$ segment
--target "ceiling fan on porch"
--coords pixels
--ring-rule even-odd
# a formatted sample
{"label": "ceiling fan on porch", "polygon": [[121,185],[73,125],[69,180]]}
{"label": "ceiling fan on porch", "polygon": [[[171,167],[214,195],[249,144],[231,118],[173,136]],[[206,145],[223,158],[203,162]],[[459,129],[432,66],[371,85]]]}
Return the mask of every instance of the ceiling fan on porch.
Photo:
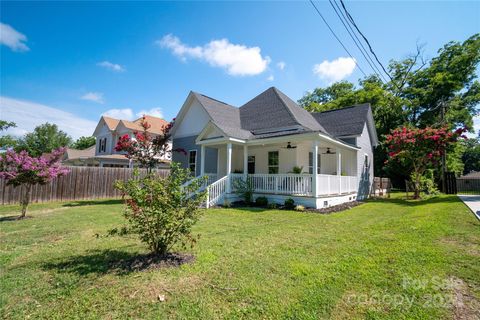
{"label": "ceiling fan on porch", "polygon": [[287,142],[287,146],[286,147],[282,147],[282,148],[289,149],[293,149],[297,148],[296,144],[295,146],[291,145],[291,142]]}
{"label": "ceiling fan on porch", "polygon": [[335,154],[336,152],[331,151],[331,148],[327,147],[326,150],[327,148],[326,152],[322,153],[325,154]]}

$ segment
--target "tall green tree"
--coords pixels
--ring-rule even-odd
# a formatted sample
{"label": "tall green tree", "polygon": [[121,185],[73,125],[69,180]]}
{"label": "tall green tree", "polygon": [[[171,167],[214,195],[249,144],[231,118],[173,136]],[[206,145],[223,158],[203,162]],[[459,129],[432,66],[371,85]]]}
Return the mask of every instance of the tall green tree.
{"label": "tall green tree", "polygon": [[58,129],[57,125],[48,123],[46,123],[36,127],[32,133],[26,134],[23,138],[19,140],[18,144],[15,149],[19,150],[24,150],[28,152],[31,156],[36,157],[41,156],[42,154],[51,152],[56,149],[70,145],[72,141],[71,137],[66,133]]}
{"label": "tall green tree", "polygon": [[71,145],[71,148],[81,150],[83,150],[95,145],[96,143],[96,138],[93,136],[83,136],[79,138]]}
{"label": "tall green tree", "polygon": [[[398,61],[391,61],[388,68],[389,73],[392,79],[386,83],[382,83],[376,76],[370,76],[359,81],[358,86],[345,81],[335,83],[326,88],[318,88],[307,94],[298,101],[307,111],[322,111],[340,108],[354,104],[371,103],[377,131],[381,144],[375,152],[375,175],[394,174],[407,175],[398,168],[397,172],[384,171],[384,163],[387,151],[383,145],[384,136],[393,129],[403,125],[411,125],[422,128],[429,126],[449,126],[451,130],[456,127],[464,127],[473,128],[473,117],[479,114],[480,92],[480,84],[477,80],[477,68],[480,62],[480,35],[476,34],[463,42],[450,42],[440,49],[437,56],[428,61],[423,56],[421,47],[417,47],[416,53]],[[455,171],[461,171],[461,166],[458,162],[461,157],[461,146],[454,149],[453,153],[447,164],[449,168]]]}
{"label": "tall green tree", "polygon": [[[4,135],[0,136],[0,149],[6,149],[11,147],[15,147],[17,143],[17,139],[14,137],[10,135]],[[7,129],[12,128],[16,127],[16,123],[3,120],[0,120],[0,134],[4,131],[9,130]]]}

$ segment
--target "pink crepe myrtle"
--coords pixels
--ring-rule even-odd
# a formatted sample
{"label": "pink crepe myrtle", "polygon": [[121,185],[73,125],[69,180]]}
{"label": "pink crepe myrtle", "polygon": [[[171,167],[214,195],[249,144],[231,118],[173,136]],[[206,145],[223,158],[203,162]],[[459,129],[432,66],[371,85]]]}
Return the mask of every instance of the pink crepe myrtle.
{"label": "pink crepe myrtle", "polygon": [[453,131],[449,130],[448,127],[435,128],[429,127],[422,129],[405,127],[401,127],[391,131],[391,134],[386,135],[385,144],[388,149],[386,164],[393,165],[400,163],[407,168],[413,173],[414,181],[414,198],[419,198],[420,194],[420,183],[421,177],[427,169],[439,163],[443,155],[461,138],[465,138],[464,133],[468,130],[465,128],[460,128]]}
{"label": "pink crepe myrtle", "polygon": [[22,207],[22,213],[20,218],[25,217],[30,198],[31,187],[36,184],[45,184],[60,176],[65,175],[70,171],[61,165],[61,160],[66,148],[59,148],[51,153],[43,155],[39,157],[33,157],[29,155],[27,151],[23,151],[17,152],[12,149],[7,150],[5,153],[0,155],[0,178],[4,178],[7,184],[16,187],[23,185],[25,186],[25,191],[23,195],[21,203]]}
{"label": "pink crepe myrtle", "polygon": [[146,120],[144,115],[140,123],[143,130],[142,132],[134,131],[131,138],[127,133],[119,138],[115,147],[115,150],[119,152],[124,152],[127,158],[139,163],[142,167],[150,169],[154,168],[158,163],[162,157],[164,157],[174,151],[182,151],[180,150],[170,150],[168,142],[171,137],[170,131],[173,126],[175,119],[174,119],[162,128],[161,134],[154,136],[147,131],[151,126]]}

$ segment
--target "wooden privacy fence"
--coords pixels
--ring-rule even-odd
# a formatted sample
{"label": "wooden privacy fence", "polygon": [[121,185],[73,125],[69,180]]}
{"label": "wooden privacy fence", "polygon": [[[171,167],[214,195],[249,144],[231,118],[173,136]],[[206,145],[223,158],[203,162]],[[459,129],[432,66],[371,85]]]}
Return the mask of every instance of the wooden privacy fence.
{"label": "wooden privacy fence", "polygon": [[[32,187],[31,194],[31,202],[37,203],[55,201],[86,200],[108,198],[117,198],[121,197],[121,193],[113,187],[116,180],[125,180],[132,178],[134,169],[126,168],[86,167],[69,167],[70,173],[65,176],[60,177],[45,185],[36,185]],[[5,179],[0,179],[0,204],[12,204],[19,203],[24,190],[20,187],[15,188],[6,184]],[[168,175],[171,170],[165,169],[158,169],[154,172],[160,177],[164,177]],[[139,169],[140,176],[146,175],[146,169]]]}

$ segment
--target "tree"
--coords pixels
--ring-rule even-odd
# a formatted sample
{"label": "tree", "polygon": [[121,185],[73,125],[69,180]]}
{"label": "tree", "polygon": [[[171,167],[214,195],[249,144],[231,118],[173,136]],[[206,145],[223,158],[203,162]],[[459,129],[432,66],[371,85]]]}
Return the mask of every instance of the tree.
{"label": "tree", "polygon": [[95,145],[97,142],[96,138],[91,136],[89,137],[81,137],[77,139],[78,140],[73,143],[72,143],[71,147],[74,149],[82,150],[90,148],[90,147]]}
{"label": "tree", "polygon": [[386,136],[385,143],[389,151],[387,163],[394,166],[399,164],[408,169],[411,173],[414,190],[414,198],[418,199],[420,196],[421,187],[420,189],[421,180],[427,169],[431,168],[440,161],[442,155],[454,146],[457,141],[467,129],[458,129],[454,132],[450,131],[448,127],[438,128],[440,129],[429,127],[422,129],[407,127],[402,127],[392,130],[391,134]]}
{"label": "tree", "polygon": [[[4,135],[0,137],[0,149],[6,149],[10,147],[15,147],[17,143],[17,139],[14,137],[10,135]],[[0,132],[8,130],[9,128],[13,128],[16,127],[16,123],[3,120],[0,120]]]}
{"label": "tree", "polygon": [[15,149],[18,151],[23,150],[27,151],[30,156],[37,157],[43,155],[41,154],[49,153],[56,149],[67,146],[71,144],[72,140],[66,133],[58,129],[57,125],[48,123],[35,127],[34,132],[26,134],[18,143]]}
{"label": "tree", "polygon": [[161,159],[171,152],[168,142],[170,139],[170,134],[169,132],[173,125],[173,121],[162,128],[162,134],[155,136],[151,135],[148,130],[151,126],[146,120],[145,115],[142,119],[140,124],[143,129],[143,132],[134,132],[134,137],[131,137],[127,134],[119,138],[115,150],[126,152],[126,157],[136,162],[140,163],[141,166],[150,170],[156,166]]}
{"label": "tree", "polygon": [[164,178],[155,177],[154,173],[142,178],[137,177],[126,182],[119,182],[115,185],[123,192],[126,206],[124,216],[129,224],[121,229],[114,229],[110,231],[111,235],[121,235],[136,234],[148,247],[155,254],[163,256],[170,252],[173,246],[179,243],[184,247],[188,244],[193,245],[198,239],[191,234],[192,227],[198,220],[202,212],[199,208],[206,198],[206,191],[198,191],[205,181],[202,179],[194,180],[190,183],[184,186],[182,185],[190,175],[189,169],[180,168],[178,164],[172,163],[171,174]]}
{"label": "tree", "polygon": [[472,139],[465,140],[463,144],[464,144],[465,148],[465,152],[463,153],[462,160],[464,164],[464,174],[467,174],[473,171],[480,172],[480,143],[479,138],[470,138]]}
{"label": "tree", "polygon": [[43,155],[39,157],[33,157],[29,155],[27,151],[21,151],[18,153],[11,149],[0,155],[0,177],[5,179],[8,185],[12,185],[15,187],[24,186],[24,193],[21,202],[22,207],[21,212],[20,219],[25,217],[30,200],[31,186],[38,184],[45,184],[54,179],[60,176],[67,174],[69,170],[61,166],[61,158],[64,153],[64,149],[60,148],[47,155]]}

